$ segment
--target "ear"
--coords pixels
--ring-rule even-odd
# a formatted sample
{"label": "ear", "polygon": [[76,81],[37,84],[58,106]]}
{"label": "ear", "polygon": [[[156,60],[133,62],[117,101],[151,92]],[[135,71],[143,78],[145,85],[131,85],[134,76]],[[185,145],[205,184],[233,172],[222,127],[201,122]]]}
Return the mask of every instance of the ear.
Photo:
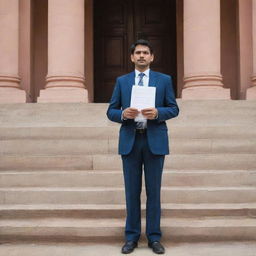
{"label": "ear", "polygon": [[134,56],[135,55],[131,54],[131,60],[134,64]]}
{"label": "ear", "polygon": [[151,62],[155,61],[154,60],[154,54],[152,54],[151,57]]}

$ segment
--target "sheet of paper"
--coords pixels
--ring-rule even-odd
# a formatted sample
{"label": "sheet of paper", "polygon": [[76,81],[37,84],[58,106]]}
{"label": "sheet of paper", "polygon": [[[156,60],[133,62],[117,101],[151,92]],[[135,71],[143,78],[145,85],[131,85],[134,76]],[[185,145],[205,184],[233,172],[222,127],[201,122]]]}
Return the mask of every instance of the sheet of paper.
{"label": "sheet of paper", "polygon": [[[134,86],[132,87],[131,100],[130,107],[137,108],[138,110],[142,110],[142,109],[155,107],[155,100],[156,88],[151,86],[152,87],[140,86]],[[146,118],[140,113],[135,119],[136,122],[142,122],[146,120]]]}

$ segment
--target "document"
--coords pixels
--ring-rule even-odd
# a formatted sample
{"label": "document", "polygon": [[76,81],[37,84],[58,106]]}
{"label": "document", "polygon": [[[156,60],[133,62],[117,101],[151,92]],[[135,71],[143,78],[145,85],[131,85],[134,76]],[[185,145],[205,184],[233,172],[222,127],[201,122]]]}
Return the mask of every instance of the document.
{"label": "document", "polygon": [[[155,107],[155,103],[156,87],[139,86],[135,85],[132,87],[131,100],[130,107],[138,109],[139,111],[146,108],[153,108]],[[136,122],[142,122],[146,120],[146,119],[140,112],[139,114],[135,119]]]}

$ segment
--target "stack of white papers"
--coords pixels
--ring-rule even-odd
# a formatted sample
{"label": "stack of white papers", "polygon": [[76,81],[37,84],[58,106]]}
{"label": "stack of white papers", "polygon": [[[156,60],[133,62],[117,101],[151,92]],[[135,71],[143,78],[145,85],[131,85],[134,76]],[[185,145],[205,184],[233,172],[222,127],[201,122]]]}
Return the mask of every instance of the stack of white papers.
{"label": "stack of white papers", "polygon": [[[155,103],[156,87],[138,86],[133,86],[132,89],[131,100],[130,107],[138,109],[140,112],[142,109],[149,108],[153,108],[155,107]],[[140,113],[135,119],[136,122],[142,122],[146,120],[146,118]]]}

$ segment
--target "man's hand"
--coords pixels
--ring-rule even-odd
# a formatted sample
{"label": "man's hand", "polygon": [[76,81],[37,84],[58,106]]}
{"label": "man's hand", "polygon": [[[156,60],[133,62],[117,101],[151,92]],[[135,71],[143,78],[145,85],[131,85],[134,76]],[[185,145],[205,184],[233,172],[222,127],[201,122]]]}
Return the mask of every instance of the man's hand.
{"label": "man's hand", "polygon": [[126,119],[134,119],[139,113],[139,111],[135,108],[126,108],[123,112],[123,118]]}
{"label": "man's hand", "polygon": [[158,114],[158,112],[156,108],[147,108],[142,110],[141,111],[141,112],[146,119],[152,120],[156,118]]}

